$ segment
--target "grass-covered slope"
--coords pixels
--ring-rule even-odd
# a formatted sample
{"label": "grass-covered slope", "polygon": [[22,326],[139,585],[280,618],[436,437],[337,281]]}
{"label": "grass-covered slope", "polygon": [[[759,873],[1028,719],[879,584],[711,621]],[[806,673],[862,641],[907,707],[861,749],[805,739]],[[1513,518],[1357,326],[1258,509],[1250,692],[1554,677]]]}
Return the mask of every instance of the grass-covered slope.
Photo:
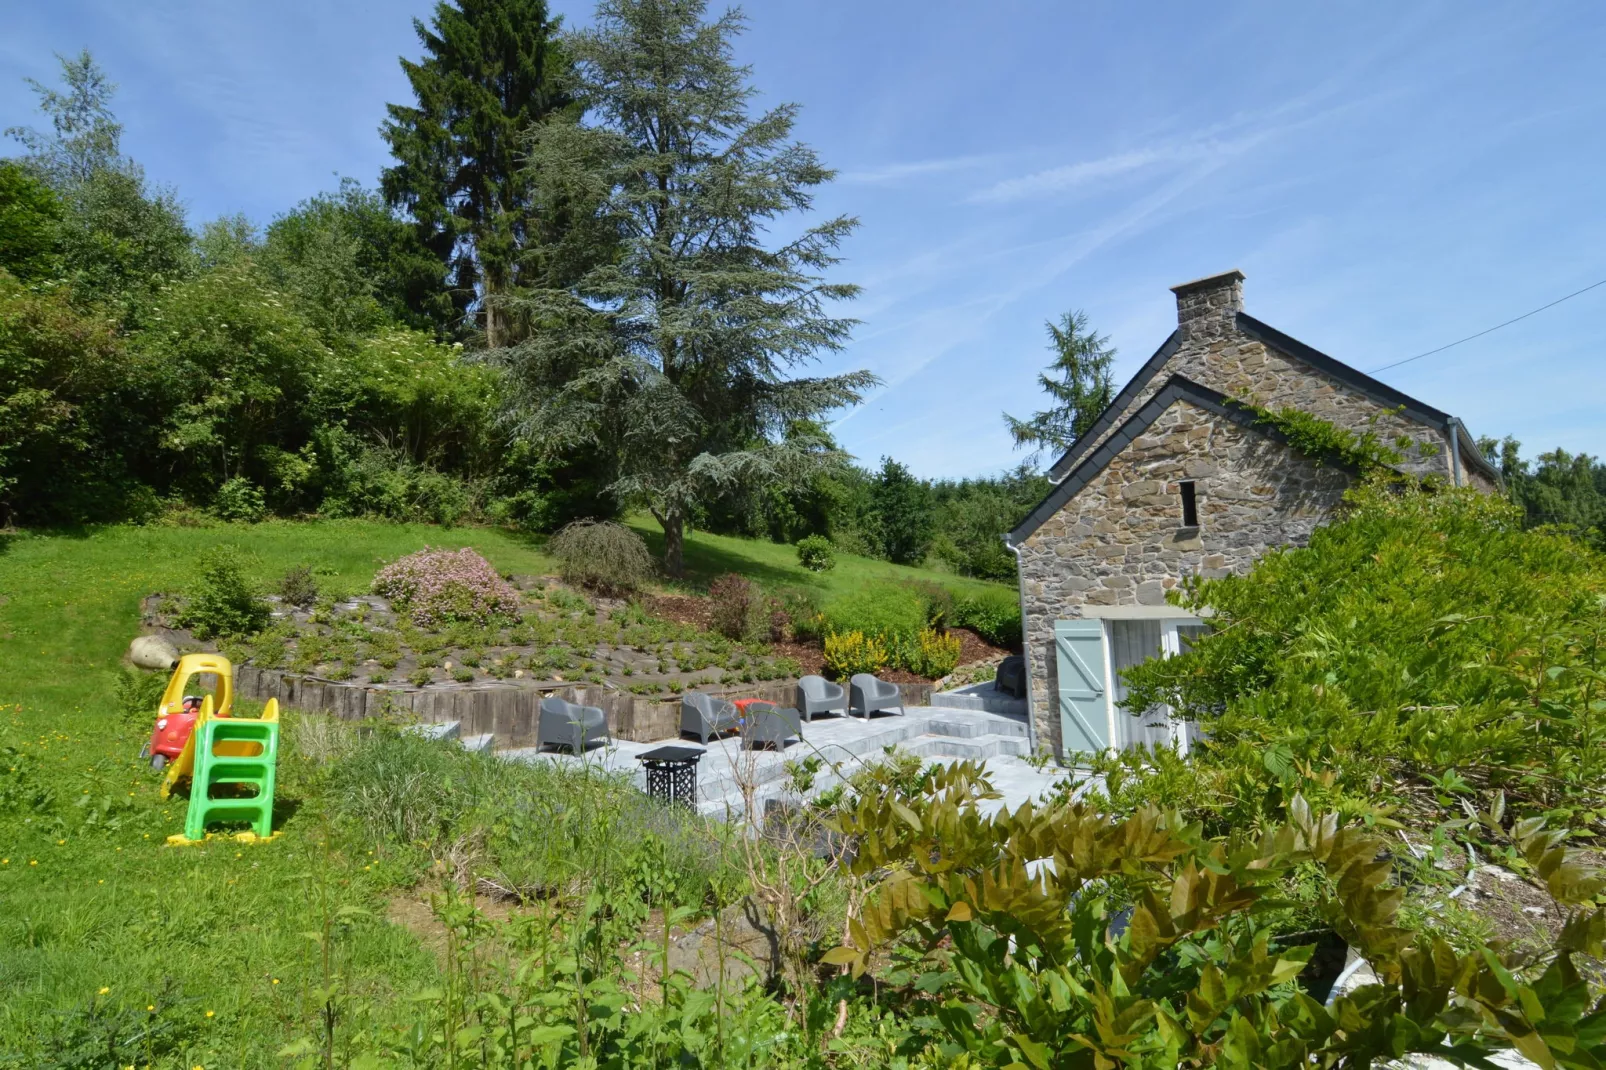
{"label": "grass-covered slope", "polygon": [[[138,751],[150,726],[146,715],[123,716],[118,701],[119,661],[137,628],[139,599],[150,592],[183,589],[201,552],[225,542],[245,551],[259,580],[275,579],[297,564],[321,568],[329,584],[363,589],[381,564],[423,546],[474,547],[503,572],[546,573],[554,567],[534,542],[498,530],[346,521],[199,528],[113,527],[72,534],[0,535],[0,993],[0,1054],[27,1049],[45,1033],[92,1047],[113,1033],[129,1034],[159,1020],[161,1030],[186,1032],[181,1048],[205,1065],[262,1065],[318,1015],[313,993],[326,983],[320,943],[306,934],[342,932],[334,966],[357,1005],[381,1005],[436,978],[436,962],[409,932],[384,921],[380,892],[396,878],[326,817],[324,789],[292,761],[281,770],[281,796],[293,803],[280,841],[248,849],[225,843],[177,850],[162,843],[183,826],[184,801],[162,802]],[[826,601],[870,579],[938,579],[960,592],[991,586],[842,555],[833,573],[802,571],[791,547],[693,534],[686,546],[694,585],[724,571],[740,570],[767,584],[798,583],[819,587]]]}

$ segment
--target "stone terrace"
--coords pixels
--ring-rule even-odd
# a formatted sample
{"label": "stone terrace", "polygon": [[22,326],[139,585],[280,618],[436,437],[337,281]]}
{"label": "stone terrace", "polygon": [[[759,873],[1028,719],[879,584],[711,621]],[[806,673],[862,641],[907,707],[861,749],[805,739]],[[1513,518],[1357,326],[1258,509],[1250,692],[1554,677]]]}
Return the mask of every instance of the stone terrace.
{"label": "stone terrace", "polygon": [[[1029,748],[1024,702],[981,686],[931,695],[932,706],[910,706],[904,715],[879,714],[869,719],[824,714],[804,724],[803,738],[782,750],[748,750],[737,736],[711,739],[698,766],[698,809],[707,816],[738,819],[745,813],[742,783],[751,783],[757,803],[794,798],[785,764],[817,755],[824,763],[809,794],[825,790],[867,765],[883,759],[891,747],[930,761],[983,760],[1002,798],[983,805],[985,813],[1037,799],[1066,776],[1066,770],[1050,766],[1039,770],[1026,761]],[[637,756],[656,747],[683,740],[665,739],[649,742],[618,740],[611,745],[596,744],[581,757],[562,751],[517,746],[493,751],[505,760],[588,763],[605,770],[628,773],[643,788],[646,780]],[[419,731],[444,738],[460,738],[465,748],[492,751],[497,740],[488,733],[461,737],[458,721],[421,725]]]}

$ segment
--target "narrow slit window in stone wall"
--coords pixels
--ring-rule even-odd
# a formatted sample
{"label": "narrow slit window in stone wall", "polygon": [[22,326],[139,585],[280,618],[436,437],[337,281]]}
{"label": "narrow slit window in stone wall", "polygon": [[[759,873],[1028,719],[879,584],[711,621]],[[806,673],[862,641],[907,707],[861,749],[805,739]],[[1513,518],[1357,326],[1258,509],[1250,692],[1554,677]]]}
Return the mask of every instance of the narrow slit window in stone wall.
{"label": "narrow slit window in stone wall", "polygon": [[1196,484],[1192,481],[1185,481],[1180,483],[1182,510],[1182,526],[1191,528],[1199,526],[1197,510],[1196,493]]}

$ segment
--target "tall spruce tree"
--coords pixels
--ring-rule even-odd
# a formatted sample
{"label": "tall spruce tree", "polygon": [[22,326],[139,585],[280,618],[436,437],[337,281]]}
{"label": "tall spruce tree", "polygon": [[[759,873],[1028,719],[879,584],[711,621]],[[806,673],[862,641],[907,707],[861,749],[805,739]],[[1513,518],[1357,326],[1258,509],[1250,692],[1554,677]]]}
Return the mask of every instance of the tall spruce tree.
{"label": "tall spruce tree", "polygon": [[1116,351],[1108,346],[1108,338],[1090,330],[1086,314],[1080,311],[1065,312],[1059,323],[1045,322],[1055,356],[1048,369],[1037,378],[1050,399],[1050,407],[1024,420],[1005,414],[1004,419],[1017,448],[1033,446],[1033,460],[1044,451],[1061,452],[1085,434],[1114,397],[1111,370]]}
{"label": "tall spruce tree", "polygon": [[549,122],[533,140],[529,173],[538,190],[537,210],[563,208],[569,221],[560,241],[542,253],[547,262],[582,266],[573,283],[532,288],[509,301],[535,329],[525,341],[493,355],[510,370],[523,434],[551,455],[589,449],[609,467],[612,491],[622,504],[647,506],[665,529],[665,568],[681,572],[684,528],[706,502],[743,485],[800,486],[841,455],[785,435],[786,426],[855,402],[876,379],[866,371],[819,378],[790,377],[795,368],[845,344],[854,321],[826,314],[828,303],[857,295],[857,287],[822,279],[856,220],[835,217],[771,247],[764,242],[771,223],[811,207],[814,189],[833,177],[809,147],[790,140],[797,107],[787,104],[751,118],[749,71],[732,60],[732,41],[743,26],[739,11],[705,23],[703,0],[601,0],[594,29],[571,37],[569,47],[579,63],[581,98],[593,121],[576,125]]}
{"label": "tall spruce tree", "polygon": [[489,347],[508,341],[497,295],[517,287],[523,253],[539,220],[532,210],[531,175],[522,165],[523,140],[529,127],[570,103],[563,87],[567,63],[554,42],[559,20],[548,16],[546,0],[440,0],[428,27],[416,19],[413,24],[426,53],[421,62],[400,61],[416,96],[416,106],[391,104],[381,131],[398,163],[382,172],[381,187],[391,205],[405,210],[417,222],[421,240],[440,262],[460,315],[477,306]]}

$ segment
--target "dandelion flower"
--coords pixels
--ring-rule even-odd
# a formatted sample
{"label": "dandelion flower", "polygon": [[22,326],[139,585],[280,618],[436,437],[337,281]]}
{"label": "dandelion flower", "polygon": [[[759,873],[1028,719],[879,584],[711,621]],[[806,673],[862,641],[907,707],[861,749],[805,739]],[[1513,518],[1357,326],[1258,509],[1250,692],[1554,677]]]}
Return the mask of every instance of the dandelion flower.
{"label": "dandelion flower", "polygon": [[110,989],[106,986],[102,986],[98,991],[98,995],[105,995],[109,993]]}

